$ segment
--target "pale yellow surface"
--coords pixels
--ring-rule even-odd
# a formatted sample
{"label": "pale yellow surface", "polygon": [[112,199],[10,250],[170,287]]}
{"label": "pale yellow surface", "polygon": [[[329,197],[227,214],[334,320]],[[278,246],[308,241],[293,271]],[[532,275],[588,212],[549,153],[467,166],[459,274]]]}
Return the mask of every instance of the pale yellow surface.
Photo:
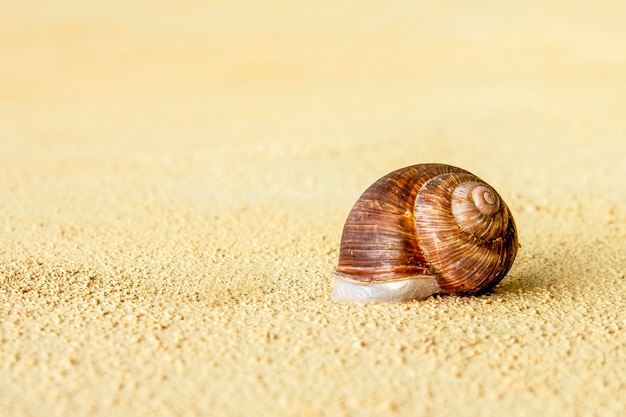
{"label": "pale yellow surface", "polygon": [[[33,1],[0,1],[0,416],[538,416],[624,416],[626,406],[626,2],[415,2],[315,2]],[[522,246],[513,269],[491,295],[469,298],[442,296],[400,305],[338,305],[329,300],[343,222],[354,201],[367,186],[391,170],[415,163],[435,161],[461,166],[487,180],[501,193],[516,218]]]}

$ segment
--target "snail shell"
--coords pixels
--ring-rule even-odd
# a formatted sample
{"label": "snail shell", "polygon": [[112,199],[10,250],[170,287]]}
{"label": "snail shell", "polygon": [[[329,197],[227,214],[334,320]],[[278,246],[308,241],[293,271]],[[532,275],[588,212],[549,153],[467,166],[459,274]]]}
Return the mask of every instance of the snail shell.
{"label": "snail shell", "polygon": [[397,170],[379,179],[364,192],[353,207],[344,226],[335,283],[331,298],[336,301],[373,302],[389,302],[422,299],[439,292],[451,294],[475,295],[487,292],[500,282],[512,266],[519,246],[515,224],[509,209],[496,191],[478,177],[460,168],[441,164],[420,164]]}

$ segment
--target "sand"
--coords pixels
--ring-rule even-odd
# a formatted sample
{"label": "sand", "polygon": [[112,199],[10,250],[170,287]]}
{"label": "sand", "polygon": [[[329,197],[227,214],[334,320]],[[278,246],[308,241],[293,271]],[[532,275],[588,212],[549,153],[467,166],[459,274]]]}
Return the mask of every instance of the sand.
{"label": "sand", "polygon": [[[626,5],[622,2],[533,2],[509,6],[496,2],[252,2],[82,1],[32,2],[11,0],[0,3],[0,415],[5,416],[327,416],[451,416],[623,415],[626,404],[626,186]],[[460,166],[484,178],[500,192],[515,217],[522,246],[512,270],[492,293],[477,297],[437,296],[415,303],[366,305],[336,304],[329,299],[344,220],[363,189],[393,169],[422,162],[440,162]]]}

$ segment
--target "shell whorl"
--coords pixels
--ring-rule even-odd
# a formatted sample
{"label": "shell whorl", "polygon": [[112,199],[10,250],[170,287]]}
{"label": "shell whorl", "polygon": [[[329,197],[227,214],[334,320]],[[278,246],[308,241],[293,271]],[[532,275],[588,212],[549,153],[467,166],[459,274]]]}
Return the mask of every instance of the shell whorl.
{"label": "shell whorl", "polygon": [[450,293],[475,294],[485,292],[494,287],[506,274],[512,265],[518,249],[515,225],[509,209],[495,190],[473,174],[459,168],[441,164],[420,164],[395,171],[378,180],[362,194],[350,213],[344,227],[337,274],[348,279],[364,282],[380,282],[420,276],[435,276],[442,291]]}
{"label": "shell whorl", "polygon": [[415,207],[416,236],[427,259],[439,277],[438,281],[443,291],[465,294],[473,294],[485,292],[492,288],[501,280],[511,267],[518,248],[515,227],[509,210],[495,190],[471,173],[457,173],[452,175],[443,175],[431,178],[419,192]]}

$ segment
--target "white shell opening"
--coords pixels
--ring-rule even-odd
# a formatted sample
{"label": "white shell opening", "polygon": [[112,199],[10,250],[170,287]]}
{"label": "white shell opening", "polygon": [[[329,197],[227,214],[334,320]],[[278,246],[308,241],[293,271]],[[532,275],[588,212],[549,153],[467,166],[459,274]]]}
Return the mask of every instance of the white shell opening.
{"label": "white shell opening", "polygon": [[380,282],[362,282],[351,280],[347,280],[337,276],[333,290],[330,296],[332,300],[337,302],[374,303],[390,303],[417,300],[421,300],[439,292],[441,290],[434,276],[417,276],[399,280]]}

